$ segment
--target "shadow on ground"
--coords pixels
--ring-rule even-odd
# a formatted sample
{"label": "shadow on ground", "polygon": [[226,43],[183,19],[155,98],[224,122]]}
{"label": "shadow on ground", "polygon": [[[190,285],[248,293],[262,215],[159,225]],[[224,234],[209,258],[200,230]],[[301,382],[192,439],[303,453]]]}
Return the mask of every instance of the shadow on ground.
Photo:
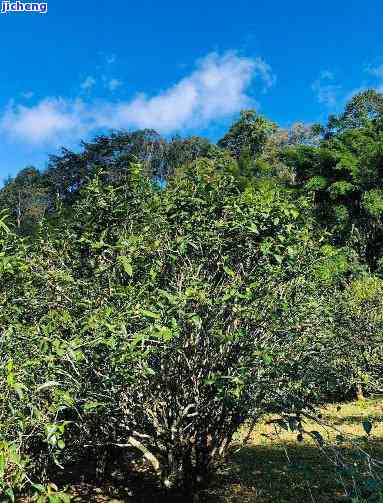
{"label": "shadow on ground", "polygon": [[332,426],[337,426],[345,424],[356,425],[361,424],[364,420],[368,419],[376,423],[383,423],[383,415],[378,413],[375,414],[369,414],[367,418],[366,416],[361,414],[357,415],[351,415],[335,418],[332,416],[327,416],[325,413],[323,418],[331,420]]}
{"label": "shadow on ground", "polygon": [[[250,446],[232,452],[226,464],[222,466],[209,489],[200,492],[198,498],[175,495],[171,496],[162,494],[148,471],[144,470],[138,473],[131,470],[125,473],[120,472],[100,482],[91,473],[80,466],[67,470],[63,482],[70,486],[74,502],[115,503],[123,502],[130,503],[272,503],[326,503],[346,501],[346,484],[335,468],[315,445],[296,444],[278,444]],[[377,442],[370,447],[383,459],[383,442]]]}

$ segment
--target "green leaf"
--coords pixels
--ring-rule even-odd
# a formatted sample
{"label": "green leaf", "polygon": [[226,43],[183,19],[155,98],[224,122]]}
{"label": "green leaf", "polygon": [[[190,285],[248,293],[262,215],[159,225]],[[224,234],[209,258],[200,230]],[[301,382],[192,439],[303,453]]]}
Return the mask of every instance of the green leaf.
{"label": "green leaf", "polygon": [[65,493],[60,493],[60,497],[63,503],[70,503],[71,499],[70,495]]}
{"label": "green leaf", "polygon": [[289,427],[292,432],[296,431],[298,427],[298,422],[296,418],[294,417],[289,417],[288,419]]}
{"label": "green leaf", "polygon": [[157,319],[161,318],[161,316],[159,314],[148,310],[143,310],[143,309],[140,311],[143,316],[150,318]]}
{"label": "green leaf", "polygon": [[33,484],[32,487],[34,489],[41,493],[45,492],[46,490],[46,488],[41,484]]}
{"label": "green leaf", "polygon": [[56,381],[48,381],[38,387],[37,390],[38,392],[52,387],[59,386],[60,386],[60,383]]}
{"label": "green leaf", "polygon": [[2,453],[0,456],[0,479],[3,478],[5,469],[5,457]]}
{"label": "green leaf", "polygon": [[15,496],[12,488],[8,488],[4,493],[12,502],[15,502]]}
{"label": "green leaf", "polygon": [[366,420],[362,422],[362,424],[363,428],[367,435],[369,435],[372,429],[373,425],[370,420]]}
{"label": "green leaf", "polygon": [[86,411],[93,410],[98,407],[104,405],[103,403],[99,402],[89,402],[84,405],[84,410]]}
{"label": "green leaf", "polygon": [[124,256],[119,256],[118,259],[122,266],[126,274],[131,277],[133,276],[133,270],[132,266],[131,261],[128,257]]}
{"label": "green leaf", "polygon": [[322,435],[317,431],[311,431],[310,433],[312,437],[316,440],[319,445],[322,446],[324,445],[324,441]]}
{"label": "green leaf", "polygon": [[262,353],[262,358],[264,362],[266,365],[270,365],[271,364],[273,360],[272,356],[269,355],[264,353],[263,355]]}
{"label": "green leaf", "polygon": [[223,267],[224,271],[230,276],[233,277],[237,276],[236,275],[235,271],[234,271],[228,267],[226,266]]}

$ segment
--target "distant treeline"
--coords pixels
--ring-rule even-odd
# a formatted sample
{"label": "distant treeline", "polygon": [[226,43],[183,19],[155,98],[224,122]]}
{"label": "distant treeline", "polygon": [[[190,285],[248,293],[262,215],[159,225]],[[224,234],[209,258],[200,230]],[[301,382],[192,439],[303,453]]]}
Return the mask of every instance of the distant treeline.
{"label": "distant treeline", "polygon": [[318,222],[331,232],[336,243],[352,243],[373,270],[379,270],[383,240],[381,217],[383,213],[383,116],[383,95],[372,89],[356,95],[339,116],[330,116],[326,126],[296,123],[287,131],[251,110],[243,111],[240,117],[216,145],[198,135],[187,138],[175,137],[167,141],[152,129],[130,132],[119,131],[96,137],[92,142],[82,142],[80,153],[63,148],[60,155],[51,155],[46,170],[42,172],[32,166],[22,169],[15,178],[9,178],[0,192],[0,209],[6,209],[20,234],[31,234],[42,217],[53,214],[60,208],[70,206],[76,199],[80,190],[94,174],[102,170],[105,181],[116,182],[128,173],[132,162],[140,162],[145,175],[162,185],[179,170],[185,170],[197,159],[206,158],[214,161],[216,169],[228,170],[240,180],[243,186],[261,178],[270,180],[303,194],[311,194],[317,212]]}

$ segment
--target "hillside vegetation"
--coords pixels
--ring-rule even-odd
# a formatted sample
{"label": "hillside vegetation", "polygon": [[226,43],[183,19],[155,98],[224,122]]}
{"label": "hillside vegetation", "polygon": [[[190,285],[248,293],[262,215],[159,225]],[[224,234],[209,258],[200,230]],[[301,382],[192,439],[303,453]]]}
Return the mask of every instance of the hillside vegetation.
{"label": "hillside vegetation", "polygon": [[[290,472],[296,454],[288,455],[282,431],[288,432],[303,453],[305,470],[319,458],[336,473],[340,484],[318,479],[331,502],[339,496],[351,502],[383,501],[381,448],[376,447],[380,416],[379,402],[375,402],[378,413],[351,419],[361,433],[353,437],[336,408],[322,409],[327,404],[380,396],[383,388],[383,95],[370,90],[355,96],[339,117],[330,117],[327,126],[296,125],[286,131],[253,111],[244,111],[217,145],[199,137],[164,139],[153,131],[115,132],[83,144],[80,154],[66,150],[51,159],[46,172],[27,166],[0,191],[0,254],[0,492],[4,501],[68,502],[77,495],[66,488],[84,480],[124,482],[136,477],[136,486],[174,501],[211,501],[217,483],[224,485],[238,467],[255,501],[293,501],[289,495],[321,501],[303,490]],[[268,479],[281,485],[281,448],[287,459],[286,491],[271,493],[264,485]],[[243,465],[255,458],[256,467],[243,475]],[[275,459],[278,467],[265,476],[267,464]],[[226,501],[251,501],[244,496]],[[273,432],[278,436],[259,443]]]}

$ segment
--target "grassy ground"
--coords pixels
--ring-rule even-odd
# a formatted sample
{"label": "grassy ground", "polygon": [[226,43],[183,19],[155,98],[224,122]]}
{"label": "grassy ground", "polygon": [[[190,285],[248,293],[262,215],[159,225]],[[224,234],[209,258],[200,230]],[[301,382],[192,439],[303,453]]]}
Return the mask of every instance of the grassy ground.
{"label": "grassy ground", "polygon": [[[305,438],[303,442],[297,442],[297,433],[285,431],[276,432],[275,427],[264,420],[253,432],[246,446],[240,448],[240,442],[246,434],[245,429],[239,436],[227,463],[219,472],[211,488],[200,495],[199,503],[327,503],[345,501],[345,487],[349,486],[350,478],[340,476],[332,462],[335,450],[320,450],[313,439]],[[363,448],[383,460],[383,400],[367,400],[338,406],[332,404],[322,411],[322,419],[324,423],[330,423],[336,430],[313,423],[305,424],[305,429],[319,431],[325,440],[335,443],[337,434],[349,435]],[[164,500],[150,488],[150,479],[146,483],[139,479],[125,482],[132,488],[119,495],[110,487],[99,488],[93,485],[80,484],[72,489],[77,496],[74,501],[82,502],[89,501],[94,502],[169,503],[169,498]],[[354,460],[355,452],[350,441],[342,442],[341,452],[347,459]],[[374,424],[368,440],[362,424],[367,419]],[[146,491],[142,494],[136,489],[144,486]],[[188,503],[183,498],[182,503]]]}
{"label": "grassy ground", "polygon": [[[335,454],[331,451],[321,452],[314,440],[305,437],[303,442],[297,442],[297,434],[283,430],[276,433],[275,427],[266,422],[259,424],[251,436],[249,444],[245,448],[233,453],[227,466],[219,475],[216,486],[212,492],[215,496],[215,501],[227,503],[246,503],[250,502],[263,503],[303,503],[314,502],[318,503],[344,501],[346,481],[340,477],[331,461]],[[323,410],[323,422],[329,423],[336,429],[321,427],[314,423],[305,425],[305,429],[319,431],[325,440],[335,443],[338,429],[343,435],[350,435],[356,443],[383,460],[383,400],[367,400],[343,405],[331,405]],[[353,442],[342,442],[343,447],[342,451],[347,458],[354,459]],[[362,423],[366,420],[371,420],[373,426],[368,442]]]}

